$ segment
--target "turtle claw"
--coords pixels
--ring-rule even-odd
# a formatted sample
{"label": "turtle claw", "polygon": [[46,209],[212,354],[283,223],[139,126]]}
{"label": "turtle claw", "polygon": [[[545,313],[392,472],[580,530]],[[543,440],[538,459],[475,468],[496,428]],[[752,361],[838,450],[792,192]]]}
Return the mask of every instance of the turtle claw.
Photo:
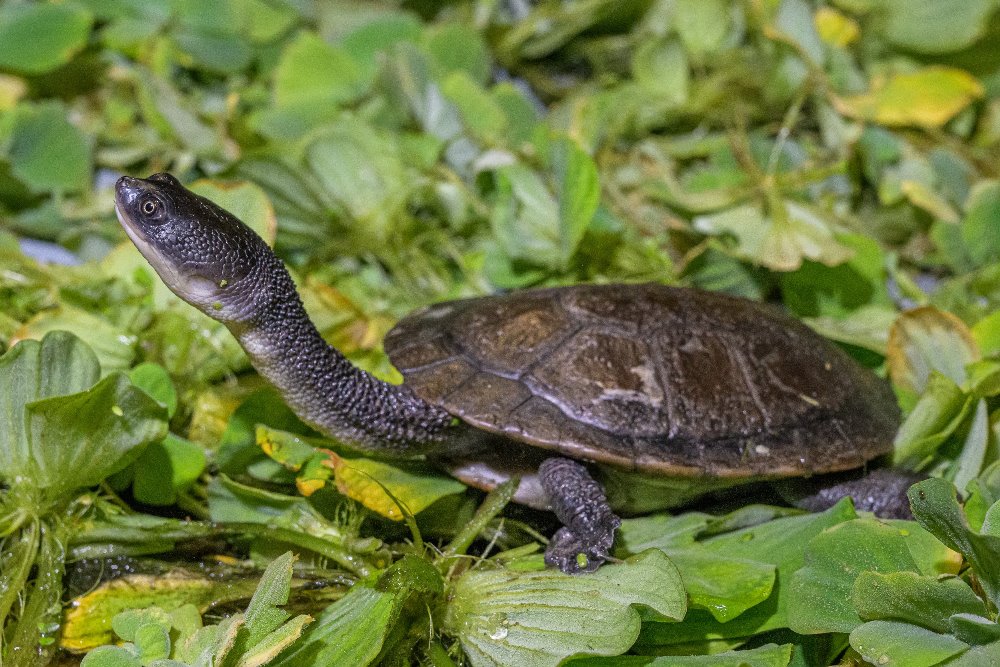
{"label": "turtle claw", "polygon": [[569,528],[563,527],[553,536],[545,553],[545,561],[547,565],[557,567],[563,572],[569,574],[575,574],[592,572],[605,562],[610,559],[610,549],[613,542],[614,529],[599,535],[592,535],[590,541],[585,541],[576,536]]}

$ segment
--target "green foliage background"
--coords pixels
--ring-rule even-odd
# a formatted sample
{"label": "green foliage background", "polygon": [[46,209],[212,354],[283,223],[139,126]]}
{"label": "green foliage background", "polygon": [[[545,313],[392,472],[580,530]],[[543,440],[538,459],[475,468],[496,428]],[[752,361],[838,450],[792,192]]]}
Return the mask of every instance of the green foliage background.
{"label": "green foliage background", "polygon": [[[997,658],[996,601],[978,581],[995,549],[1000,384],[1000,8],[995,0],[478,0],[474,2],[287,0],[70,0],[63,2],[8,1],[0,5],[0,350],[59,329],[77,334],[97,355],[91,379],[128,384],[119,371],[166,408],[169,431],[105,484],[137,502],[221,521],[250,522],[296,508],[295,529],[333,542],[311,547],[343,566],[354,552],[367,554],[353,575],[374,577],[401,548],[361,547],[355,528],[331,537],[330,513],[257,493],[252,484],[286,484],[310,491],[332,482],[369,512],[391,518],[392,497],[323,465],[276,397],[265,392],[230,335],[171,296],[126,240],[112,212],[115,178],[169,171],[255,226],[295,272],[308,308],[326,337],[366,369],[394,379],[379,342],[397,317],[428,302],[537,285],[609,281],[677,283],[777,302],[892,380],[907,418],[896,441],[896,462],[947,479],[967,495],[969,545],[945,542],[973,564],[946,592],[933,578],[957,574],[960,560],[937,570],[870,521],[842,512],[804,529],[791,557],[742,550],[731,531],[790,519],[771,514],[716,521],[692,513],[670,542],[661,533],[673,519],[654,517],[649,540],[638,523],[625,526],[623,557],[652,545],[675,560],[693,610],[680,625],[668,623],[665,599],[629,598],[616,613],[637,628],[594,652],[612,656],[639,638],[633,651],[648,655],[752,649],[732,662],[663,662],[659,664],[820,664],[830,659],[909,665]],[[425,661],[526,659],[499,639],[477,644],[467,619],[496,602],[474,596],[476,578],[460,579],[461,605],[441,613],[448,639],[422,651],[390,631],[413,614],[411,592],[440,591],[401,566],[406,583],[389,595],[376,583],[350,594],[384,617],[386,643],[368,647],[371,656],[421,655]],[[942,619],[877,608],[862,586],[834,575],[841,543],[821,532],[845,525],[853,543],[891,558],[895,586],[950,600],[955,614]],[[446,514],[468,519],[474,498],[425,470],[384,471],[388,490],[420,508],[419,526],[448,537],[458,529],[433,518],[435,504],[462,497]],[[827,585],[854,601],[841,612],[787,616],[785,609]],[[26,541],[24,511],[1,523],[7,552]],[[957,508],[943,524],[921,519],[938,536],[966,520]],[[553,663],[579,650],[555,630]],[[711,587],[738,569],[743,573],[731,591]],[[632,603],[661,611],[644,615],[641,635]],[[876,557],[858,581],[885,571]],[[383,464],[357,462],[366,476]],[[399,544],[388,523],[381,538]],[[255,432],[258,420],[278,431]],[[257,444],[277,447],[266,459]]]}

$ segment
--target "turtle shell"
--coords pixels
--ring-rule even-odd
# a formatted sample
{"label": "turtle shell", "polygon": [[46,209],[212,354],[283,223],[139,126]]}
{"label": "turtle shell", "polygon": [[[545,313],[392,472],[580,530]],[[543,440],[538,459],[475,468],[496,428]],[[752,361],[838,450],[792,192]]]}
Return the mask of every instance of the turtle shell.
{"label": "turtle shell", "polygon": [[410,388],[424,400],[440,406],[476,428],[569,457],[657,475],[738,478],[776,478],[851,469],[889,451],[900,416],[891,388],[837,347],[797,321],[768,306],[728,295],[654,284],[637,285],[585,285],[533,290],[436,304],[408,315],[385,337],[385,349]]}

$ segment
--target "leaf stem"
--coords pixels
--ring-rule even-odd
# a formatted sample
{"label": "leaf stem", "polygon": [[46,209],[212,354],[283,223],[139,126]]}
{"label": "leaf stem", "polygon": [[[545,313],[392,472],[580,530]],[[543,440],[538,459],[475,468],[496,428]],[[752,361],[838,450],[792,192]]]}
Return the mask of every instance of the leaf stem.
{"label": "leaf stem", "polygon": [[519,479],[511,479],[499,485],[489,493],[484,501],[477,510],[471,521],[457,534],[443,551],[443,556],[446,558],[457,555],[462,555],[491,520],[496,517],[511,500],[519,483]]}

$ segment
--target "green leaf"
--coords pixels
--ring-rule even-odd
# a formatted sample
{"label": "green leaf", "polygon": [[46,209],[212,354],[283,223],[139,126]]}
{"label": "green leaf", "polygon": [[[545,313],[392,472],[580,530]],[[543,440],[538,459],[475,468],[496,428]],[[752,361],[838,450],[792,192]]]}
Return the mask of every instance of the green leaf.
{"label": "green leaf", "polygon": [[714,235],[729,234],[736,238],[735,254],[740,257],[777,271],[792,271],[800,268],[805,258],[831,266],[843,263],[852,256],[852,251],[838,242],[828,224],[821,215],[801,204],[787,200],[777,202],[776,208],[767,216],[759,206],[746,204],[712,214],[695,217],[691,223],[698,232]]}
{"label": "green leaf", "polygon": [[0,9],[0,44],[5,45],[0,51],[0,69],[7,69],[28,74],[40,74],[54,69],[70,61],[73,56],[86,45],[93,19],[90,13],[74,4],[22,3],[7,4]]}
{"label": "green leaf", "polygon": [[658,548],[668,555],[680,573],[692,605],[709,611],[717,621],[726,622],[766,599],[771,593],[775,579],[775,568],[773,564],[738,558],[710,551],[694,539],[707,528],[709,515],[693,512],[676,516],[658,515],[624,521],[616,539],[619,548],[633,554],[652,548]]}
{"label": "green leaf", "polygon": [[339,105],[352,101],[364,92],[367,83],[359,65],[347,52],[322,40],[318,35],[308,31],[302,31],[285,48],[275,71],[274,88],[275,105],[279,108],[303,107],[329,118]]}
{"label": "green leaf", "polygon": [[123,648],[112,646],[101,646],[87,653],[81,662],[81,667],[143,667],[143,664],[137,656]]}
{"label": "green leaf", "polygon": [[173,41],[178,50],[189,58],[196,67],[215,73],[231,74],[244,70],[253,60],[253,49],[244,37],[233,34],[221,34],[217,32],[201,30],[194,28],[176,27],[172,33]]}
{"label": "green leaf", "polygon": [[257,667],[268,663],[300,636],[304,627],[313,620],[309,615],[301,615],[289,620],[292,615],[278,607],[288,602],[295,558],[292,552],[287,552],[271,562],[263,574],[243,616],[243,622],[238,629],[228,658],[237,667]]}
{"label": "green leaf", "polygon": [[600,185],[593,160],[569,138],[555,139],[549,146],[549,184],[536,172],[519,163],[495,170],[497,194],[491,217],[491,225],[508,257],[529,261],[535,265],[564,271],[594,217],[600,197]]}
{"label": "green leaf", "polygon": [[73,395],[42,399],[26,405],[26,417],[35,470],[33,480],[38,487],[46,489],[51,496],[57,496],[96,484],[126,466],[138,457],[145,445],[163,438],[166,434],[165,410],[145,393],[134,387],[124,375],[116,374],[107,377],[89,390]]}
{"label": "green leaf", "polygon": [[262,638],[244,653],[236,664],[236,667],[257,667],[265,664],[269,664],[288,647],[301,637],[305,627],[313,621],[312,617],[304,614],[295,617]]}
{"label": "green leaf", "polygon": [[952,472],[949,476],[957,488],[965,489],[972,480],[978,476],[987,460],[991,436],[986,399],[981,399],[976,402],[971,421],[962,444],[959,456],[952,466]]}
{"label": "green leaf", "polygon": [[425,605],[433,596],[442,593],[442,578],[426,560],[406,555],[386,571],[374,584],[367,582],[358,583],[342,598],[325,609],[292,649],[282,654],[273,665],[277,667],[298,667],[302,665],[368,665],[378,656],[399,615],[401,608],[412,595],[420,597]]}
{"label": "green leaf", "polygon": [[424,31],[430,35],[425,38],[425,47],[439,69],[445,75],[463,71],[474,82],[485,84],[491,75],[492,58],[481,34],[469,26],[458,23],[446,23],[435,29]]}
{"label": "green leaf", "polygon": [[168,417],[172,417],[176,411],[178,403],[177,392],[169,375],[163,367],[153,362],[143,362],[130,370],[128,374],[133,384],[144,391],[167,409]]}
{"label": "green leaf", "polygon": [[79,129],[68,121],[65,109],[58,102],[47,102],[34,106],[19,105],[11,117],[11,134],[6,146],[6,159],[10,162],[13,175],[23,182],[31,191],[38,193],[51,191],[62,192],[73,192],[88,189],[90,180],[92,161],[91,150],[88,139]]}
{"label": "green leaf", "polygon": [[862,623],[851,602],[851,592],[857,578],[862,572],[871,571],[880,572],[917,571],[917,567],[899,530],[873,519],[856,519],[830,528],[810,541],[805,557],[805,566],[792,576],[789,610],[790,627],[793,631],[805,634],[828,632],[849,632]]}
{"label": "green leaf", "polygon": [[794,597],[790,591],[789,581],[793,573],[803,565],[803,555],[810,540],[827,528],[857,517],[849,501],[845,499],[823,513],[779,518],[702,541],[706,549],[726,557],[773,564],[776,568],[776,582],[771,597],[723,624],[706,612],[692,609],[681,623],[646,622],[635,648],[638,652],[664,652],[663,647],[702,641],[706,638],[743,637],[778,628],[787,627],[790,620],[789,606]]}
{"label": "green leaf", "polygon": [[926,306],[903,312],[891,328],[889,337],[887,359],[890,374],[896,386],[916,394],[923,392],[933,371],[938,372],[960,385],[966,381],[966,365],[980,358],[980,353],[967,326],[955,315],[931,306]]}
{"label": "green leaf", "polygon": [[984,317],[973,325],[971,331],[972,335],[981,351],[984,356],[997,356],[1000,351],[1000,310],[995,312]]}
{"label": "green leaf", "polygon": [[178,492],[184,491],[194,483],[205,470],[207,463],[206,451],[200,446],[169,433],[163,441],[153,443],[145,449],[136,461],[133,479],[133,494],[137,501],[152,505],[164,506],[176,503]]}
{"label": "green leaf", "polygon": [[286,405],[276,390],[271,387],[266,387],[258,390],[248,396],[230,416],[226,429],[221,437],[216,457],[216,462],[221,472],[229,474],[241,474],[248,462],[261,456],[257,438],[257,424],[264,424],[288,432],[302,434],[312,432]]}
{"label": "green leaf", "polygon": [[269,42],[279,37],[297,22],[299,15],[295,7],[289,4],[271,3],[264,0],[241,0],[235,4],[239,10],[246,11],[246,21],[245,34],[257,42]]}
{"label": "green leaf", "polygon": [[836,236],[838,242],[853,251],[853,256],[842,264],[832,267],[822,263],[806,260],[797,271],[780,276],[784,303],[799,316],[811,317],[826,316],[843,317],[855,313],[861,308],[867,306],[874,309],[876,305],[888,308],[892,303],[884,286],[885,280],[884,259],[882,251],[873,239],[857,234],[840,234]]}
{"label": "green leaf", "polygon": [[154,661],[169,658],[171,643],[169,635],[169,626],[165,627],[158,624],[151,623],[139,626],[134,633],[133,642],[139,651],[143,663],[147,665]]}
{"label": "green leaf", "polygon": [[767,599],[771,593],[775,582],[775,566],[770,563],[763,563],[709,552],[698,545],[686,548],[663,549],[680,572],[692,606],[708,610],[717,621],[727,622]]}
{"label": "green leaf", "polygon": [[397,614],[398,602],[395,595],[356,584],[346,595],[323,611],[293,648],[283,654],[273,663],[274,667],[297,667],[310,664],[347,665],[368,665],[376,658]]}
{"label": "green leaf", "polygon": [[[959,50],[971,45],[985,35],[991,17],[995,16],[996,4],[990,0],[962,0],[958,2],[943,2],[939,0],[876,0],[873,4],[878,12],[885,14],[883,21],[876,24],[878,30],[893,44],[906,50],[927,54],[940,54]],[[928,26],[934,26],[935,30],[928,30]]]}
{"label": "green leaf", "polygon": [[974,185],[965,204],[966,214],[960,226],[961,237],[967,253],[977,267],[985,266],[995,263],[1000,255],[1000,182],[993,180],[982,180]]}
{"label": "green leaf", "polygon": [[689,54],[698,59],[718,49],[729,28],[731,8],[725,0],[678,0],[675,4],[674,27]]}
{"label": "green leaf", "polygon": [[579,245],[595,214],[600,200],[600,183],[596,165],[589,155],[571,138],[561,137],[550,144],[549,167],[559,202],[559,253],[561,264],[564,268]]}
{"label": "green leaf", "polygon": [[497,196],[490,218],[491,226],[504,252],[511,258],[526,260],[553,268],[559,266],[559,208],[558,203],[538,174],[523,165],[515,164],[494,171]]}
{"label": "green leaf", "polygon": [[820,335],[833,340],[862,348],[884,355],[887,347],[889,331],[898,314],[895,307],[872,305],[860,307],[849,314],[841,317],[827,316],[804,318],[805,322]]}
{"label": "green leaf", "polygon": [[62,303],[59,307],[44,311],[25,323],[16,334],[21,338],[34,338],[40,340],[49,332],[59,330],[71,332],[85,342],[97,354],[103,374],[128,370],[134,362],[136,337],[127,333],[123,328],[113,325],[105,318],[82,309]]}
{"label": "green leaf", "polygon": [[757,648],[733,651],[726,651],[710,655],[672,655],[653,658],[648,656],[621,656],[610,658],[587,658],[572,660],[565,664],[574,667],[786,667],[792,658],[793,645],[789,644],[780,646],[775,644],[766,644]]}
{"label": "green leaf", "polygon": [[139,630],[145,626],[162,626],[169,629],[171,622],[169,614],[158,606],[140,609],[128,609],[115,615],[111,623],[114,632],[123,640],[135,643]]}
{"label": "green leaf", "polygon": [[0,470],[9,484],[15,476],[31,474],[32,468],[32,450],[24,412],[26,404],[41,398],[78,393],[98,381],[100,371],[99,364],[92,350],[76,337],[64,332],[55,332],[46,336],[41,343],[33,340],[21,341],[0,358],[0,433]]}
{"label": "green leaf", "polygon": [[516,572],[500,569],[471,570],[459,578],[451,588],[443,627],[446,632],[458,638],[472,666],[507,664],[557,665],[565,657],[581,654],[598,655],[619,655],[630,647],[640,632],[640,615],[633,605],[643,605],[664,617],[676,620],[683,617],[687,605],[679,573],[666,556],[654,549],[632,557],[620,564],[606,565],[588,576],[567,575],[555,570]]}
{"label": "green leaf", "polygon": [[905,623],[885,621],[871,621],[856,628],[850,635],[851,646],[867,661],[872,664],[889,667],[930,667],[937,665],[967,649],[968,645],[950,635],[936,633],[930,630]]}
{"label": "green leaf", "polygon": [[639,45],[633,54],[632,71],[635,80],[646,90],[677,105],[682,105],[689,99],[690,77],[688,61],[684,51],[676,40],[662,39],[660,40],[648,40]]}
{"label": "green leaf", "polygon": [[911,487],[908,493],[913,513],[918,522],[950,548],[961,553],[971,565],[988,599],[996,606],[1000,603],[1000,536],[979,533],[972,531],[957,501],[955,487],[949,482],[939,478],[930,478]]}
{"label": "green leaf", "polygon": [[359,228],[364,230],[365,239],[382,240],[391,231],[396,218],[404,208],[411,184],[406,167],[401,161],[395,139],[363,121],[342,117],[335,127],[326,131],[306,148],[306,160],[317,180],[329,197],[343,207]]}
{"label": "green leaf", "polygon": [[288,602],[292,573],[292,566],[296,558],[292,552],[287,552],[271,562],[261,577],[259,584],[245,612],[245,627],[250,633],[251,645],[275,629],[289,617],[287,613],[276,608]]}
{"label": "green leaf", "polygon": [[678,515],[659,514],[646,517],[627,519],[623,522],[616,538],[616,544],[632,555],[650,548],[658,548],[662,550],[687,546],[693,544],[695,540],[708,526],[710,515],[698,512],[689,512]]}
{"label": "green leaf", "polygon": [[954,433],[965,420],[971,405],[969,398],[952,380],[937,372],[932,372],[922,394],[901,426],[894,440],[893,464],[909,468],[915,468],[924,463],[948,437]]}
{"label": "green leaf", "polygon": [[949,625],[954,635],[959,639],[973,645],[994,644],[1000,644],[1000,625],[983,615],[970,613],[955,613],[949,620]]}
{"label": "green leaf", "polygon": [[506,133],[507,118],[503,110],[495,100],[464,70],[458,70],[448,75],[441,83],[441,90],[451,103],[455,105],[462,117],[463,122],[472,134],[491,143],[501,143]]}
{"label": "green leaf", "polygon": [[37,488],[45,489],[52,500],[78,488],[93,485],[125,466],[141,452],[142,446],[162,438],[166,432],[164,409],[120,374],[111,375],[89,389],[99,374],[98,362],[92,351],[76,337],[64,332],[53,332],[40,341],[23,341],[0,359],[0,467],[10,484],[19,475]]}
{"label": "green leaf", "polygon": [[952,615],[962,613],[985,615],[987,611],[984,603],[966,583],[957,577],[939,578],[905,571],[884,573],[872,571],[864,571],[859,574],[853,585],[851,596],[854,607],[862,620],[895,620],[915,624],[940,633],[948,633],[950,629],[949,619]]}
{"label": "green leaf", "polygon": [[181,145],[199,154],[210,154],[218,150],[221,138],[215,130],[200,118],[193,100],[183,96],[181,91],[170,81],[144,67],[136,66],[135,72],[136,86],[139,104],[148,124],[165,136],[173,138]]}

